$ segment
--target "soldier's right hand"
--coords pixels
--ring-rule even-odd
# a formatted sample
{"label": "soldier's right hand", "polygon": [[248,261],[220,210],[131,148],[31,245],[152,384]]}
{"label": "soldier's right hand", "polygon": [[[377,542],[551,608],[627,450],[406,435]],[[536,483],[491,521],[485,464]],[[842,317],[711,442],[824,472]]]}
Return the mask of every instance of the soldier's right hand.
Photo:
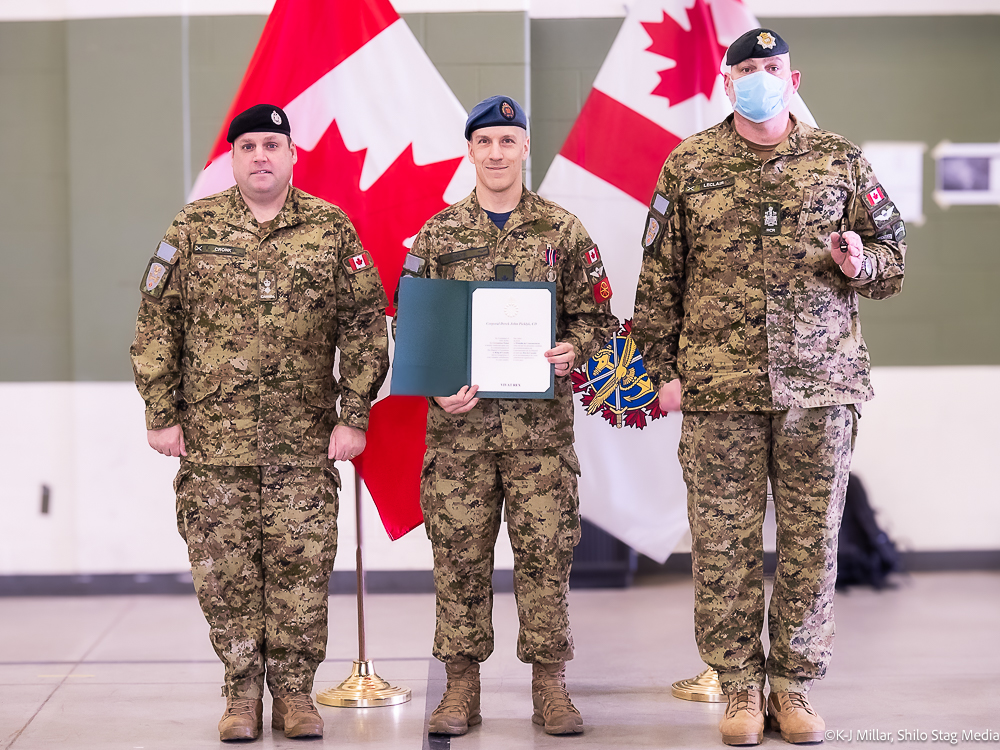
{"label": "soldier's right hand", "polygon": [[158,452],[164,455],[174,457],[183,456],[187,456],[181,424],[157,430],[147,430],[147,439],[150,446]]}
{"label": "soldier's right hand", "polygon": [[658,394],[659,405],[662,412],[680,411],[681,405],[681,396],[682,388],[680,379],[675,379],[661,385]]}
{"label": "soldier's right hand", "polygon": [[463,386],[456,395],[448,397],[434,397],[434,399],[448,414],[463,414],[475,407],[479,400],[475,395],[478,391],[479,385]]}

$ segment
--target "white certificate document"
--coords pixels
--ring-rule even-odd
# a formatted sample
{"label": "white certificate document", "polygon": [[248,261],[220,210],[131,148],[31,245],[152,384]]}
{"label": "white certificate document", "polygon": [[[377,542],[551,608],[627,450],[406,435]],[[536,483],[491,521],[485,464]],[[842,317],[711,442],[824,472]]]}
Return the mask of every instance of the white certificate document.
{"label": "white certificate document", "polygon": [[471,315],[471,383],[478,385],[481,392],[526,393],[541,393],[551,387],[551,366],[543,354],[553,346],[553,309],[552,290],[545,288],[504,288],[477,288],[472,292]]}

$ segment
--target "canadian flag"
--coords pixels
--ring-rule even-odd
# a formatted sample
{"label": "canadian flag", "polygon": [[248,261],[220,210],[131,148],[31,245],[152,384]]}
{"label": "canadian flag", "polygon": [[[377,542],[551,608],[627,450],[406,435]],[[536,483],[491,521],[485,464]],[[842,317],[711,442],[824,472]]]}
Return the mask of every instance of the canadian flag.
{"label": "canadian flag", "polygon": [[[388,298],[392,300],[409,243],[429,217],[471,192],[475,179],[464,138],[465,111],[388,0],[333,2],[326,0],[277,0],[209,158],[191,193],[191,201],[234,185],[226,133],[232,116],[257,103],[275,103],[287,112],[299,156],[292,179],[295,186],[342,207],[351,219],[364,246],[377,265]],[[425,448],[426,400],[415,397],[387,396],[390,376],[372,409],[366,450],[353,462],[372,495],[388,535],[395,540],[422,522],[419,500],[419,474]],[[360,255],[350,261],[358,270],[366,259]]]}
{"label": "canadian flag", "polygon": [[365,253],[361,253],[350,258],[350,262],[351,266],[354,271],[359,271],[371,265],[369,258]]}
{"label": "canadian flag", "polygon": [[[602,250],[603,263],[616,291],[611,303],[614,313],[625,322],[632,317],[635,290],[642,262],[641,240],[647,228],[647,213],[661,167],[669,153],[681,140],[723,120],[731,111],[721,75],[723,56],[729,44],[759,23],[740,0],[637,0],[629,5],[629,12],[595,80],[594,86],[561,150],[545,176],[538,192],[577,215]],[[665,561],[687,529],[686,492],[676,455],[680,432],[680,415],[663,416],[647,390],[648,414],[626,423],[643,425],[643,429],[618,429],[597,411],[612,413],[610,393],[595,388],[586,405],[576,402],[575,446],[584,468],[580,483],[581,512],[586,518],[654,560]],[[632,377],[627,368],[639,368],[642,359],[629,342],[616,350],[625,381]],[[806,122],[815,123],[798,96],[791,110]],[[574,383],[589,384],[587,376],[574,373]]]}

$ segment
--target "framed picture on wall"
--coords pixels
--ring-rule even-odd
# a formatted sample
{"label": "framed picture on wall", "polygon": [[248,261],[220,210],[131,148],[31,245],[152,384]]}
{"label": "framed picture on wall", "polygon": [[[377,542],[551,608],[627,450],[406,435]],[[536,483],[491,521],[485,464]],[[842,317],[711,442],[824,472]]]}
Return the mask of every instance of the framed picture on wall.
{"label": "framed picture on wall", "polygon": [[932,152],[936,162],[936,180],[934,197],[936,202],[943,207],[955,205],[1000,205],[1000,143],[958,143],[942,142]]}

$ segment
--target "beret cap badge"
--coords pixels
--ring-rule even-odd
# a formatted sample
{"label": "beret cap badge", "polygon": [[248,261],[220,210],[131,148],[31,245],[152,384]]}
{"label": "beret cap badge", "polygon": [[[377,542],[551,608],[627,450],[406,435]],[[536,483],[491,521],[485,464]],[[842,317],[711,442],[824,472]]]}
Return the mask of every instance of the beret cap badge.
{"label": "beret cap badge", "polygon": [[282,125],[282,119],[278,112],[273,110],[271,113],[271,120],[277,125]]}
{"label": "beret cap badge", "polygon": [[501,114],[505,119],[509,120],[513,120],[515,116],[515,113],[513,108],[508,102],[504,101],[501,105],[500,110]]}
{"label": "beret cap badge", "polygon": [[757,37],[758,44],[765,49],[771,49],[775,47],[776,41],[770,33],[765,31],[759,34]]}

